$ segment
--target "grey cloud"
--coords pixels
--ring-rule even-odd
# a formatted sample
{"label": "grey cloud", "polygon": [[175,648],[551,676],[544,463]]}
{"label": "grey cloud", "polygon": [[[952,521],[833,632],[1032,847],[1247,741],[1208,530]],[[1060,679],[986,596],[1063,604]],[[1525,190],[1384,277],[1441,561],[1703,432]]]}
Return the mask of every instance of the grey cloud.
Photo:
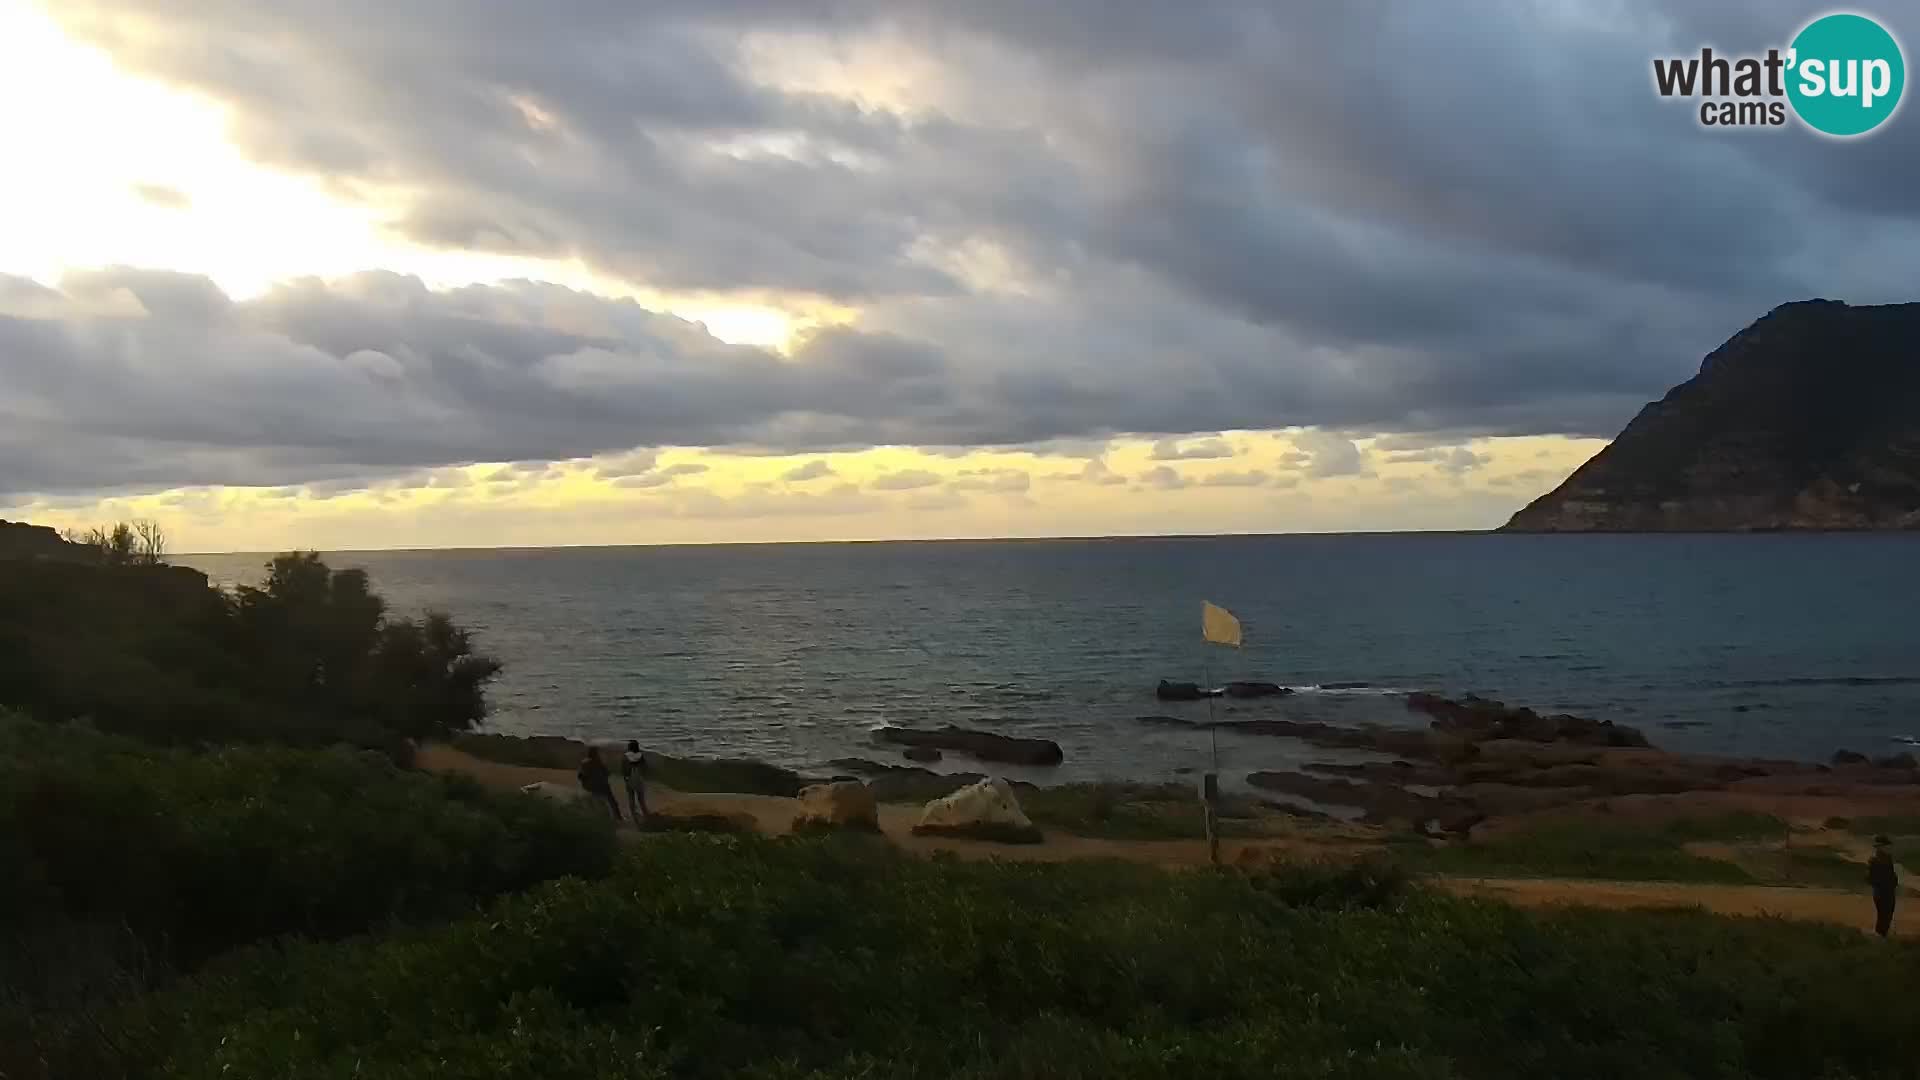
{"label": "grey cloud", "polygon": [[616,487],[634,489],[650,489],[668,486],[681,477],[701,474],[710,470],[708,465],[694,463],[678,463],[660,469],[622,475],[612,483]]}
{"label": "grey cloud", "polygon": [[1139,478],[1142,483],[1159,490],[1178,490],[1188,486],[1187,480],[1170,466],[1162,465],[1151,468],[1142,473]]}
{"label": "grey cloud", "polygon": [[1199,484],[1203,486],[1220,487],[1252,487],[1265,485],[1270,478],[1268,473],[1256,469],[1241,471],[1226,471],[1210,474],[1200,479]]}
{"label": "grey cloud", "polygon": [[[1807,12],[1782,0],[1618,0],[1601,14],[1571,3],[1427,7],[1389,0],[1317,5],[897,0],[691,0],[563,5],[208,0],[191,5],[65,0],[47,12],[126,70],[210,95],[230,111],[233,138],[256,161],[403,204],[395,228],[426,245],[566,257],[648,288],[821,294],[860,303],[859,327],[815,334],[789,360],[716,342],[694,326],[640,308],[519,285],[438,292],[390,275],[294,284],[237,305],[200,280],[114,271],[53,290],[0,280],[0,355],[27,358],[0,373],[0,485],[36,490],[206,482],[293,484],[451,464],[684,444],[783,454],[875,446],[1101,446],[1109,437],[1301,426],[1446,438],[1410,452],[1493,434],[1609,435],[1722,340],[1780,301],[1836,293],[1859,303],[1908,298],[1920,235],[1920,127],[1910,107],[1881,135],[1842,145],[1797,130],[1712,134],[1649,89],[1650,57],[1714,44],[1747,49],[1778,42]],[[795,76],[864,54],[911,73],[905,103]],[[1278,465],[1332,476],[1365,470],[1349,445]],[[538,310],[561,299],[587,316],[567,323]]]}
{"label": "grey cloud", "polygon": [[938,474],[925,470],[907,469],[883,474],[873,480],[870,485],[874,490],[889,491],[906,491],[935,486],[941,482],[941,478]]}
{"label": "grey cloud", "polygon": [[835,475],[835,471],[826,460],[814,460],[788,470],[782,474],[781,480],[791,483],[803,482]]}
{"label": "grey cloud", "polygon": [[1118,485],[1127,483],[1126,478],[1112,471],[1103,458],[1094,458],[1085,463],[1078,478],[1086,482],[1101,485]]}
{"label": "grey cloud", "polygon": [[1231,445],[1222,438],[1211,437],[1184,444],[1176,439],[1162,439],[1155,443],[1151,453],[1152,459],[1165,461],[1231,458],[1235,452]]}
{"label": "grey cloud", "polygon": [[955,491],[972,491],[1005,494],[1017,494],[1027,492],[1031,486],[1031,478],[1027,472],[1016,469],[1000,469],[996,470],[968,470],[949,483],[949,489]]}
{"label": "grey cloud", "polygon": [[613,479],[644,475],[653,472],[657,465],[659,455],[657,451],[642,449],[603,462],[594,470],[597,477],[604,479]]}
{"label": "grey cloud", "polygon": [[1293,442],[1306,457],[1305,472],[1316,479],[1352,475],[1362,475],[1369,471],[1368,455],[1351,440],[1333,432],[1310,431],[1293,435]]}
{"label": "grey cloud", "polygon": [[[1387,454],[1384,460],[1387,464],[1433,463],[1443,472],[1457,474],[1471,471],[1489,462],[1491,458],[1465,447],[1453,446]],[[1378,443],[1373,449],[1379,449]]]}

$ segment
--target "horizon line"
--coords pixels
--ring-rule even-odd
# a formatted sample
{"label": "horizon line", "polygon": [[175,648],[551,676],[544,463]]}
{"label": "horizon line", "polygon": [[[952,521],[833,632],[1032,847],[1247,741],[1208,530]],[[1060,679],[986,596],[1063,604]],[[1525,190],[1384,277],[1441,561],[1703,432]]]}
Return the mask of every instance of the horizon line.
{"label": "horizon line", "polygon": [[360,548],[308,548],[178,552],[169,557],[272,555],[288,550],[313,551],[340,554],[380,554],[482,552],[518,552],[572,550],[584,551],[647,548],[687,548],[1001,543],[1117,542],[1170,540],[1189,541],[1224,539],[1273,539],[1291,537],[1494,535],[1499,527],[1476,529],[1330,530],[1321,531],[1267,532],[1064,534],[1033,536],[969,536],[695,541],[604,543],[568,543],[525,545],[407,546]]}

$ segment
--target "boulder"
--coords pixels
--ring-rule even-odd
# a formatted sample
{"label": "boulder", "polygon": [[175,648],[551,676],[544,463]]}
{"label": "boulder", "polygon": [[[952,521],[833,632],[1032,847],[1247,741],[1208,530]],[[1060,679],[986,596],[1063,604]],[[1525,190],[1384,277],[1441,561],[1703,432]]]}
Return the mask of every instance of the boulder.
{"label": "boulder", "polygon": [[1876,768],[1910,770],[1920,767],[1920,761],[1909,751],[1875,759],[1873,763]]}
{"label": "boulder", "polygon": [[1211,696],[1219,696],[1215,692],[1204,690],[1193,682],[1171,682],[1162,678],[1156,688],[1156,698],[1165,701],[1192,701]]}
{"label": "boulder", "polygon": [[855,780],[812,785],[802,789],[797,797],[802,811],[795,821],[796,830],[806,828],[849,828],[878,831],[879,826],[875,794],[868,784]]}
{"label": "boulder", "polygon": [[902,756],[907,760],[919,762],[939,762],[943,756],[939,749],[929,746],[911,746],[903,751]]}
{"label": "boulder", "polygon": [[1271,682],[1251,681],[1236,681],[1228,683],[1224,689],[1225,695],[1232,698],[1256,698],[1287,695],[1294,691]]}
{"label": "boulder", "polygon": [[917,835],[941,835],[1022,843],[1040,842],[1040,833],[1023,811],[1006,781],[998,777],[973,784],[926,804],[919,822],[912,831]]}
{"label": "boulder", "polygon": [[1839,749],[1832,755],[1831,764],[1836,766],[1859,765],[1870,764],[1870,758],[1864,754],[1845,749]]}
{"label": "boulder", "polygon": [[917,747],[926,747],[963,752],[979,759],[1034,766],[1052,766],[1060,764],[1064,756],[1060,746],[1052,740],[1006,736],[993,733],[974,731],[950,725],[944,728],[931,731],[892,727],[881,728],[875,734],[881,740]]}
{"label": "boulder", "polygon": [[1433,730],[1461,735],[1473,740],[1516,739],[1537,742],[1568,742],[1595,746],[1643,748],[1651,746],[1643,734],[1632,727],[1565,714],[1543,716],[1527,708],[1511,708],[1499,701],[1469,695],[1457,701],[1429,692],[1417,692],[1407,695],[1407,709],[1431,715]]}

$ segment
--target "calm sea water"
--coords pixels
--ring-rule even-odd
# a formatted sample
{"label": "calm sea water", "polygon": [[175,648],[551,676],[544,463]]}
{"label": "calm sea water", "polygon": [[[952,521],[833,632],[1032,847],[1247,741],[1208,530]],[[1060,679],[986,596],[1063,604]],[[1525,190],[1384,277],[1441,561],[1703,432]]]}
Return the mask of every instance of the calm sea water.
{"label": "calm sea water", "polygon": [[[448,610],[507,666],[492,692],[491,730],[638,740],[671,753],[751,756],[806,769],[846,755],[898,762],[897,752],[871,745],[873,726],[947,723],[1057,739],[1068,761],[1045,776],[1162,778],[1207,764],[1205,735],[1139,719],[1155,713],[1205,717],[1205,704],[1163,705],[1151,696],[1156,680],[1265,679],[1304,689],[1280,701],[1223,704],[1234,715],[1415,724],[1398,693],[1423,687],[1627,722],[1667,748],[1823,759],[1838,747],[1889,753],[1920,732],[1920,535],[1628,536],[1412,535],[348,553],[329,554],[334,566],[364,566],[397,611]],[[1222,738],[1226,772],[1341,757],[1280,738]],[[1202,598],[1231,608],[1245,625],[1245,648],[1203,647],[1198,634]],[[183,557],[222,583],[258,579],[263,555]],[[951,755],[948,768],[978,767]]]}

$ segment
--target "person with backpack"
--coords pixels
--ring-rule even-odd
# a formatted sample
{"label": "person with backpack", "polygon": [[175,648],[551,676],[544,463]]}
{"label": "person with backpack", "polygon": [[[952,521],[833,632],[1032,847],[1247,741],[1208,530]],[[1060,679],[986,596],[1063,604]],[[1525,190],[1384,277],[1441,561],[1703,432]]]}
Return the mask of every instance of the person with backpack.
{"label": "person with backpack", "polygon": [[621,761],[621,775],[627,791],[629,810],[636,824],[651,816],[646,801],[644,780],[647,769],[645,758],[636,740],[629,740]]}
{"label": "person with backpack", "polygon": [[601,758],[598,747],[589,746],[577,771],[577,777],[582,787],[597,799],[604,799],[615,821],[623,820],[619,805],[611,790],[609,770]]}

